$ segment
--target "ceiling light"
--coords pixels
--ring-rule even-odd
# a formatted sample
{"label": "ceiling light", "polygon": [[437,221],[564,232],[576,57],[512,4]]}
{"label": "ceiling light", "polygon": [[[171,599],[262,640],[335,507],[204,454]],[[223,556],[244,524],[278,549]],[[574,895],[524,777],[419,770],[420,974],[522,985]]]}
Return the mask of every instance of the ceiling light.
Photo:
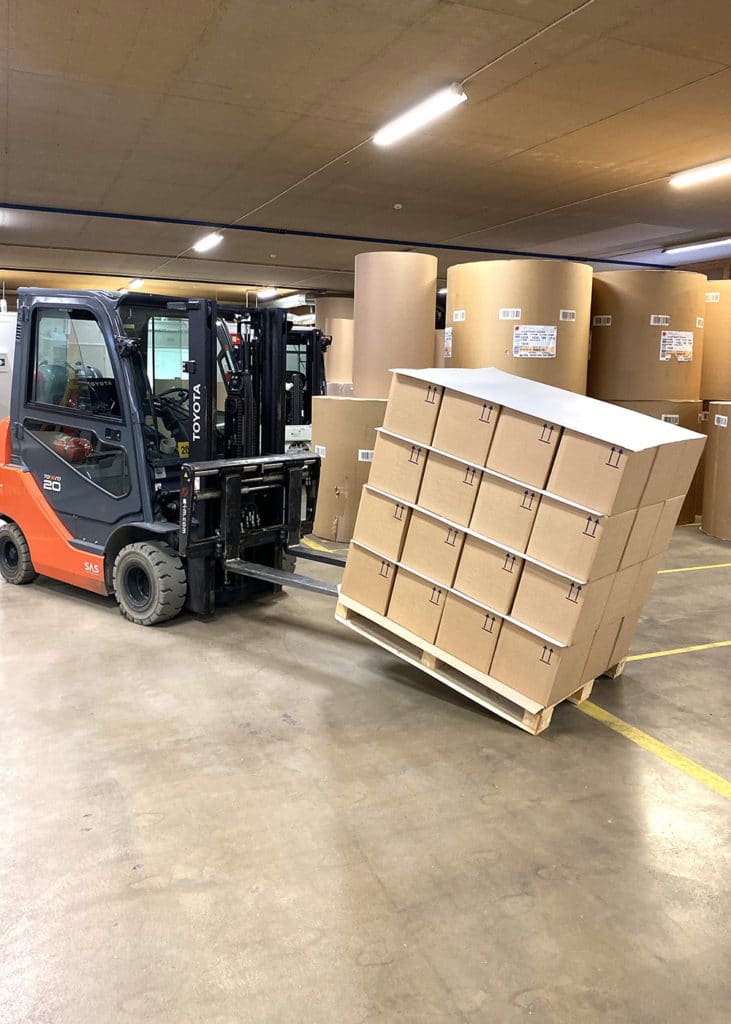
{"label": "ceiling light", "polygon": [[257,292],[257,298],[260,300],[265,300],[273,298],[277,296],[278,292],[277,288],[269,287],[261,290]]}
{"label": "ceiling light", "polygon": [[137,278],[130,282],[129,289],[138,289],[142,288],[145,283],[145,279]]}
{"label": "ceiling light", "polygon": [[286,296],[278,300],[277,305],[281,308],[290,309],[308,305],[306,297],[304,294],[299,293]]}
{"label": "ceiling light", "polygon": [[440,295],[446,295],[448,291],[446,287],[438,289],[438,294]]}
{"label": "ceiling light", "polygon": [[669,178],[669,184],[674,187],[680,188],[700,184],[731,175],[731,159],[724,159],[675,174]]}
{"label": "ceiling light", "polygon": [[416,131],[446,112],[464,102],[467,98],[460,85],[454,84],[437,92],[390,122],[373,135],[373,141],[376,145],[383,146],[389,145]]}
{"label": "ceiling light", "polygon": [[711,240],[669,247],[662,250],[666,254],[675,254],[713,248],[731,246],[731,237],[727,237],[721,239]]}
{"label": "ceiling light", "polygon": [[193,249],[197,252],[205,252],[210,250],[219,244],[223,239],[223,235],[219,232],[214,232],[205,236],[195,243],[194,242]]}

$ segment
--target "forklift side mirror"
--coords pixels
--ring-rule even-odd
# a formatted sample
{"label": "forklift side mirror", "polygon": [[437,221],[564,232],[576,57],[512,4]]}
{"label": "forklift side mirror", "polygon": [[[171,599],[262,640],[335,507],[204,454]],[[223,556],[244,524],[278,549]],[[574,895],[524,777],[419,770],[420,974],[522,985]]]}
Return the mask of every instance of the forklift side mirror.
{"label": "forklift side mirror", "polygon": [[118,354],[123,358],[127,358],[140,349],[140,342],[136,339],[125,336],[117,336],[115,340]]}

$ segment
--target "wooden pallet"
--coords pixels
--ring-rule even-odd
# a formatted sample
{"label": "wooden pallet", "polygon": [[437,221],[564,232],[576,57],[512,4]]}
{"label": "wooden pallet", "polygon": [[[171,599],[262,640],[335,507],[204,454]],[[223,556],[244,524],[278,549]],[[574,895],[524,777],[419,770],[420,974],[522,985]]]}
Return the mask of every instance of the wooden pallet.
{"label": "wooden pallet", "polygon": [[[545,706],[452,656],[368,608],[341,594],[336,611],[336,619],[348,627],[404,661],[419,668],[449,687],[505,720],[534,735],[548,728],[556,705]],[[585,683],[565,700],[578,704],[589,698],[594,680]]]}
{"label": "wooden pallet", "polygon": [[623,673],[626,665],[626,659],[623,659],[615,665],[608,668],[601,675],[613,679],[620,677]]}

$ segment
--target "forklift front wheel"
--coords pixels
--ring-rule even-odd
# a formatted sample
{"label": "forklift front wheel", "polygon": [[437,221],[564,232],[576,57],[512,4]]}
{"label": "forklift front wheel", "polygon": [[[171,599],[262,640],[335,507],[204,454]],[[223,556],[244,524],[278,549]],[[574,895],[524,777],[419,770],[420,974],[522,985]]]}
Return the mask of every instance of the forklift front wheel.
{"label": "forklift front wheel", "polygon": [[178,615],[184,606],[187,592],[187,582],[183,562],[168,545],[160,542],[136,542],[128,545],[121,550],[114,563],[113,576],[113,590],[122,615],[135,624],[150,626],[172,619]]}
{"label": "forklift front wheel", "polygon": [[22,532],[18,526],[12,523],[0,525],[0,575],[9,583],[17,585],[24,585],[32,582],[37,578],[37,574],[33,566],[28,545]]}

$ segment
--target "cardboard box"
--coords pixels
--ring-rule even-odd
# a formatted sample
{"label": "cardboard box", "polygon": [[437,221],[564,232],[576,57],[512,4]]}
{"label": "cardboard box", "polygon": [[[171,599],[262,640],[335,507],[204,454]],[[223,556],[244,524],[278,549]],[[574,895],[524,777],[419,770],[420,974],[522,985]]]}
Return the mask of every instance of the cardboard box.
{"label": "cardboard box", "polygon": [[484,466],[500,412],[500,406],[495,403],[448,390],[443,397],[433,441],[433,447],[469,462]]}
{"label": "cardboard box", "polygon": [[396,566],[387,560],[371,553],[351,542],[341,587],[341,593],[380,614],[385,615],[387,610],[396,573]]}
{"label": "cardboard box", "polygon": [[543,488],[548,478],[561,434],[561,428],[550,421],[503,407],[494,434],[487,461],[487,467],[534,488]]}
{"label": "cardboard box", "polygon": [[482,535],[516,551],[525,552],[529,541],[538,509],[542,500],[540,494],[521,485],[512,483],[485,473],[482,479],[470,524],[471,529]]}
{"label": "cardboard box", "polygon": [[429,643],[433,643],[436,637],[448,593],[446,589],[427,581],[403,568],[398,568],[387,615],[389,619]]}
{"label": "cardboard box", "polygon": [[460,526],[467,526],[470,521],[482,475],[480,470],[432,451],[429,454],[418,498],[418,505]]}
{"label": "cardboard box", "polygon": [[517,556],[499,547],[489,544],[470,535],[466,538],[454,583],[454,589],[502,614],[510,613],[525,561]]}
{"label": "cardboard box", "polygon": [[626,658],[630,651],[636,630],[638,624],[641,616],[641,609],[633,609],[622,619],[618,635],[611,653],[610,658],[605,670],[618,664]]}
{"label": "cardboard box", "polygon": [[582,673],[585,681],[592,680],[603,674],[606,670],[616,663],[612,661],[612,653],[617,641],[622,622],[621,618],[603,623],[597,630],[592,640],[586,664]]}
{"label": "cardboard box", "polygon": [[553,645],[512,623],[504,622],[501,629],[491,667],[490,675],[528,697],[546,706],[553,705],[576,691],[585,680],[583,674],[592,640],[567,647]]}
{"label": "cardboard box", "polygon": [[662,510],[654,536],[651,541],[647,557],[652,557],[665,552],[671,541],[678,517],[684,502],[683,495],[663,502]]}
{"label": "cardboard box", "polygon": [[527,562],[524,567],[511,614],[517,620],[565,644],[580,642],[591,637],[600,624],[613,582],[614,576],[609,576],[584,584],[574,582]]}
{"label": "cardboard box", "polygon": [[628,566],[612,576],[612,584],[608,599],[603,614],[603,622],[618,621],[631,609],[637,606],[637,589],[642,573],[642,562]]}
{"label": "cardboard box", "polygon": [[355,527],[353,539],[370,548],[391,561],[399,561],[401,554],[411,514],[411,508],[366,486],[362,495]]}
{"label": "cardboard box", "polygon": [[425,448],[399,439],[379,431],[376,442],[369,482],[374,488],[411,503],[416,502],[429,451]]}
{"label": "cardboard box", "polygon": [[[688,492],[705,446],[706,438],[700,435],[690,440],[686,440],[672,445],[663,446],[659,450],[642,499],[642,504],[653,504],[676,496],[685,496]],[[676,432],[682,428],[675,427]]]}
{"label": "cardboard box", "polygon": [[394,371],[391,383],[387,409],[383,423],[384,429],[418,443],[427,445],[431,444],[442,401],[443,388],[427,381],[416,379]]}
{"label": "cardboard box", "polygon": [[579,580],[587,581],[605,576],[617,570],[629,539],[636,516],[634,510],[607,517],[593,515],[544,496],[541,501],[526,553],[532,557]]}
{"label": "cardboard box", "polygon": [[411,520],[400,560],[405,566],[414,570],[447,587],[452,585],[465,538],[464,533],[438,519],[419,511],[414,511]]}
{"label": "cardboard box", "polygon": [[663,557],[661,553],[650,558],[641,564],[641,569],[635,587],[634,594],[633,607],[639,609],[645,604],[649,597],[656,580],[657,574],[661,564]]}
{"label": "cardboard box", "polygon": [[635,452],[627,450],[622,446],[570,431],[564,431],[546,489],[554,494],[608,515],[621,513],[639,506],[655,459],[655,447]]}
{"label": "cardboard box", "polygon": [[446,603],[436,639],[436,646],[459,660],[481,672],[488,674],[503,621],[500,617],[471,602],[449,593],[446,599]]}
{"label": "cardboard box", "polygon": [[376,441],[376,428],[381,425],[386,409],[386,401],[333,397],[313,397],[312,446],[321,457],[321,471],[313,530],[317,536],[336,541],[348,541],[352,536],[363,484],[368,481],[372,454]]}
{"label": "cardboard box", "polygon": [[651,546],[657,531],[665,503],[661,502],[657,504],[645,506],[638,509],[620,564],[621,569],[643,561],[649,556]]}

